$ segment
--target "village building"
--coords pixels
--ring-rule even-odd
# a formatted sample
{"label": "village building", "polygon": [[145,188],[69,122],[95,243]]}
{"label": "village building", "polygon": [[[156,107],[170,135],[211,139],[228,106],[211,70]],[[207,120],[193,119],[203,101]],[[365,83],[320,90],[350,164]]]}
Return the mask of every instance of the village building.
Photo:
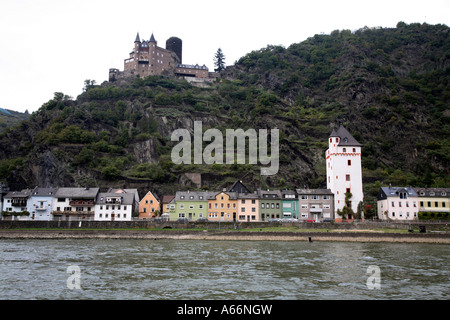
{"label": "village building", "polygon": [[296,191],[298,195],[299,217],[299,221],[307,221],[316,222],[331,221],[335,219],[334,214],[334,196],[330,189],[297,189]]}
{"label": "village building", "polygon": [[416,192],[418,196],[418,200],[419,212],[450,212],[450,188],[413,188],[415,192]]}
{"label": "village building", "polygon": [[134,201],[135,197],[133,193],[119,193],[114,192],[110,193],[98,193],[95,203],[94,214],[94,221],[131,221],[133,217],[134,207],[135,202]]}
{"label": "village building", "polygon": [[79,188],[61,187],[56,191],[53,203],[53,212],[52,212],[54,219],[59,220],[94,220],[94,212],[96,199],[99,192],[99,188]]}
{"label": "village building", "polygon": [[259,202],[260,221],[268,221],[272,219],[281,219],[281,208],[282,196],[280,190],[268,190],[264,191],[262,190],[258,190]]}
{"label": "village building", "polygon": [[31,189],[24,189],[20,191],[13,191],[9,192],[5,195],[3,200],[2,217],[3,220],[29,220],[29,213],[28,208],[29,204],[29,200],[33,190]]}
{"label": "village building", "polygon": [[418,203],[419,199],[415,190],[411,187],[394,187],[391,186],[387,187],[381,187],[377,196],[377,207],[379,220],[414,220],[418,219],[418,214],[419,210]]}
{"label": "village building", "polygon": [[32,192],[30,198],[28,202],[28,210],[30,214],[29,217],[30,220],[39,220],[48,221],[53,220],[52,212],[53,210],[53,201],[55,193],[57,189],[53,188],[40,188],[36,187]]}
{"label": "village building", "polygon": [[208,215],[208,201],[209,197],[214,195],[216,192],[198,191],[177,191],[173,202],[173,207],[171,203],[170,210],[170,221],[176,221],[180,219],[185,219],[191,221],[195,221],[199,219],[207,219]]}
{"label": "village building", "polygon": [[237,193],[231,192],[221,191],[223,192],[216,193],[210,196],[208,200],[208,221],[230,221],[237,222],[238,203],[237,198]]}
{"label": "village building", "polygon": [[162,199],[161,206],[162,217],[165,218],[169,218],[170,220],[170,207],[175,205],[174,203],[175,195],[164,195]]}
{"label": "village building", "polygon": [[237,193],[237,202],[238,222],[256,222],[260,221],[259,210],[259,198],[257,193]]}
{"label": "village building", "polygon": [[148,191],[146,195],[142,198],[139,204],[139,218],[142,219],[148,219],[156,217],[161,215],[161,204],[159,199],[158,196],[150,191]]}
{"label": "village building", "polygon": [[282,218],[285,219],[297,219],[299,214],[298,201],[298,199],[297,194],[295,190],[283,190],[281,191],[282,197]]}

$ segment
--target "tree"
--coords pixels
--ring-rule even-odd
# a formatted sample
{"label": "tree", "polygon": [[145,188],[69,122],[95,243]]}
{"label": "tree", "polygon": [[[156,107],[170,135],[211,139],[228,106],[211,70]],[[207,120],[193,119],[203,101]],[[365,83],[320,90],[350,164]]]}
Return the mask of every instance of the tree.
{"label": "tree", "polygon": [[345,193],[345,206],[341,209],[343,210],[338,209],[337,212],[341,217],[342,215],[342,219],[346,219],[351,218],[355,216],[355,214],[351,207],[351,201],[352,195],[350,192],[346,192],[348,193]]}
{"label": "tree", "polygon": [[96,81],[94,80],[87,79],[84,81],[85,87],[84,85],[83,91],[85,92],[94,87],[96,83]]}
{"label": "tree", "polygon": [[217,67],[214,69],[216,72],[220,72],[220,71],[225,69],[225,57],[223,53],[221,48],[219,48],[216,53],[214,57],[214,65]]}

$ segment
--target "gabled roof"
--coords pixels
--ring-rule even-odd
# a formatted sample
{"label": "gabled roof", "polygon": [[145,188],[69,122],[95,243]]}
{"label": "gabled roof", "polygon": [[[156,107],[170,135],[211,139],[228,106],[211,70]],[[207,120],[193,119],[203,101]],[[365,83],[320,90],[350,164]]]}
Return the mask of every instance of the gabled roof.
{"label": "gabled roof", "polygon": [[111,198],[116,198],[120,197],[121,199],[120,205],[132,205],[134,202],[134,194],[124,193],[121,194],[117,193],[98,193],[97,199],[96,200],[96,204],[109,204],[106,202],[106,198],[113,197]]}
{"label": "gabled roof", "polygon": [[338,146],[362,146],[349,132],[348,130],[341,125],[340,126],[337,130],[333,129],[332,134],[331,132],[330,137],[340,137]]}
{"label": "gabled roof", "polygon": [[246,193],[250,193],[250,192],[247,187],[244,186],[246,185],[243,185],[242,181],[238,180],[230,187],[231,188],[227,191],[231,192]]}
{"label": "gabled roof", "polygon": [[61,187],[63,188],[59,188],[55,195],[56,198],[60,197],[77,198],[95,198],[99,192],[99,188],[77,188]]}
{"label": "gabled roof", "polygon": [[163,203],[170,203],[175,197],[175,195],[163,195],[162,202]]}
{"label": "gabled roof", "polygon": [[258,194],[260,198],[269,199],[280,199],[282,198],[280,190],[266,190],[268,191],[262,190],[258,190]]}
{"label": "gabled roof", "polygon": [[31,195],[34,196],[50,196],[52,197],[56,194],[54,193],[58,190],[55,188],[42,188],[36,187],[33,191]]}
{"label": "gabled roof", "polygon": [[208,201],[209,197],[214,197],[217,193],[218,192],[200,191],[177,191],[175,197],[175,201]]}
{"label": "gabled roof", "polygon": [[297,194],[300,195],[333,195],[331,189],[296,189]]}
{"label": "gabled roof", "polygon": [[16,198],[14,197],[23,198],[27,198],[31,195],[32,191],[31,189],[23,189],[20,191],[11,191],[4,196],[4,198]]}
{"label": "gabled roof", "polygon": [[388,187],[381,187],[378,195],[377,198],[379,200],[385,199],[389,197],[398,197],[401,192],[405,192],[407,193],[409,197],[417,197],[418,195],[414,189],[410,187],[394,187],[390,186]]}

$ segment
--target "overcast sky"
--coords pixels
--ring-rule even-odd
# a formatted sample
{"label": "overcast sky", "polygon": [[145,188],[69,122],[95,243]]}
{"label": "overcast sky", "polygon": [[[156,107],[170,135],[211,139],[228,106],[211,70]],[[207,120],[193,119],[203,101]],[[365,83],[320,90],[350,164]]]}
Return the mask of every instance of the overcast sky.
{"label": "overcast sky", "polygon": [[86,79],[94,80],[99,84],[108,80],[109,67],[123,70],[123,60],[129,56],[137,31],[142,39],[148,40],[153,32],[159,47],[165,47],[165,41],[173,35],[183,40],[183,63],[205,65],[213,72],[213,57],[219,47],[223,50],[226,64],[230,65],[249,52],[271,45],[282,45],[286,47],[320,33],[328,34],[332,31],[346,29],[355,30],[365,27],[395,27],[398,21],[450,25],[450,0],[379,0],[375,1],[349,0],[317,0],[313,1],[293,0],[238,0],[148,0],[144,1],[134,0],[120,1],[102,0],[0,0],[0,107],[18,111],[35,111],[44,103],[53,97],[54,92],[62,92],[75,98],[81,93]]}

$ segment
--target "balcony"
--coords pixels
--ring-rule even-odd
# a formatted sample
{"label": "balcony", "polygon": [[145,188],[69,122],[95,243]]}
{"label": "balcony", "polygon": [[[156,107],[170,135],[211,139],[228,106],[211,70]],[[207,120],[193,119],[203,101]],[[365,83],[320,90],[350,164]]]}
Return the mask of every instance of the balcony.
{"label": "balcony", "polygon": [[11,201],[11,205],[15,207],[26,207],[27,205],[27,200],[24,200],[14,199]]}
{"label": "balcony", "polygon": [[68,203],[72,206],[93,206],[95,205],[95,201],[93,200],[72,200]]}
{"label": "balcony", "polygon": [[94,215],[94,211],[53,211],[52,214],[55,215],[89,215]]}

